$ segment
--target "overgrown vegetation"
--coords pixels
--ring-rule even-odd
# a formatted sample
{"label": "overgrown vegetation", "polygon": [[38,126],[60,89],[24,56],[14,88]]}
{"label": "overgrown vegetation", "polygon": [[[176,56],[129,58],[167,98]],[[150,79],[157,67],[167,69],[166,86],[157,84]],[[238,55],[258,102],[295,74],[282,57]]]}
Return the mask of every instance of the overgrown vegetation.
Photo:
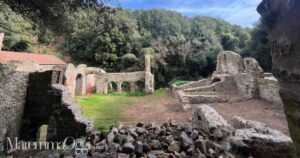
{"label": "overgrown vegetation", "polygon": [[[230,50],[235,51],[241,54],[245,57],[253,57],[257,59],[264,69],[268,71],[272,68],[270,55],[268,52],[268,42],[265,31],[259,23],[252,29],[246,28],[230,24],[222,20],[204,16],[186,17],[176,12],[159,9],[131,11],[120,8],[110,8],[96,1],[79,1],[75,4],[69,0],[63,0],[67,3],[63,3],[57,8],[63,8],[57,12],[50,8],[61,4],[54,2],[48,2],[49,8],[40,7],[38,2],[37,6],[28,6],[28,4],[22,1],[16,4],[5,1],[7,3],[0,2],[0,31],[6,33],[4,44],[6,50],[27,51],[38,53],[47,53],[65,57],[70,62],[77,63],[84,63],[90,66],[100,67],[108,72],[131,71],[143,70],[144,64],[144,54],[146,50],[153,52],[154,59],[153,66],[154,70],[156,87],[165,87],[173,80],[196,80],[209,75],[214,71],[216,64],[216,57],[219,52],[223,50]],[[46,10],[36,15],[27,15],[35,10],[31,8],[36,7],[40,10]],[[57,21],[47,21],[47,19],[56,17],[61,16]],[[22,7],[29,8],[29,13],[21,11]],[[11,10],[14,6],[16,11],[21,12],[21,15]],[[49,14],[49,17],[39,19],[36,17],[43,17]],[[65,29],[55,31],[58,26]],[[35,4],[36,0],[27,0]],[[70,8],[75,5],[74,10]]]}
{"label": "overgrown vegetation", "polygon": [[84,115],[95,119],[95,128],[99,130],[108,130],[112,125],[117,126],[120,121],[124,121],[129,119],[131,119],[121,113],[121,109],[126,107],[129,106],[135,105],[135,98],[137,97],[145,99],[148,97],[152,97],[156,98],[165,97],[167,92],[167,89],[159,89],[152,95],[154,96],[146,96],[145,93],[141,92],[133,93],[126,92],[120,93],[112,92],[107,95],[97,94],[89,96],[83,96],[77,97],[77,100],[82,107]]}

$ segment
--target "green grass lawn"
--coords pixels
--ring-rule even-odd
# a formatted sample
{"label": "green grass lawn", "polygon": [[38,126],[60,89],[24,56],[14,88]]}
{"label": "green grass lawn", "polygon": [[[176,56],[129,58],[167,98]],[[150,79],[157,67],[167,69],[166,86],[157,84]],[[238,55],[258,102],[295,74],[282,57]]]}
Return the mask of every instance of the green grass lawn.
{"label": "green grass lawn", "polygon": [[84,115],[95,119],[95,128],[98,130],[107,130],[112,126],[117,126],[119,121],[129,119],[128,117],[121,114],[121,109],[122,107],[135,105],[134,100],[133,98],[140,97],[138,98],[157,97],[164,97],[167,91],[166,89],[159,89],[152,95],[154,96],[148,96],[144,93],[143,92],[133,93],[120,93],[112,92],[107,95],[99,94],[95,94],[88,97],[87,96],[83,96],[77,97],[77,100],[82,107]]}

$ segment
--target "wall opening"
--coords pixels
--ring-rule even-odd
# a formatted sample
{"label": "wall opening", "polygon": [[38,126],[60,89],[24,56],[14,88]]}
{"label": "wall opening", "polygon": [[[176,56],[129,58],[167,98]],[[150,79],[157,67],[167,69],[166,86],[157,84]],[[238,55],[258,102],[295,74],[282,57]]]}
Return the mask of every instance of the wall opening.
{"label": "wall opening", "polygon": [[78,96],[82,95],[83,85],[83,78],[82,74],[78,74],[76,77],[76,83],[75,87],[76,85],[75,90],[75,95]]}
{"label": "wall opening", "polygon": [[130,83],[128,82],[123,82],[121,88],[122,86],[122,92],[130,92]]}
{"label": "wall opening", "polygon": [[139,92],[144,92],[145,88],[145,83],[143,81],[140,81],[136,82],[136,91]]}
{"label": "wall opening", "polygon": [[87,85],[87,89],[88,91],[88,87],[91,86],[90,89],[91,87],[91,92],[94,93],[96,93],[96,78],[95,74],[88,74],[87,77],[87,83],[86,81]]}
{"label": "wall opening", "polygon": [[213,77],[212,83],[221,82],[221,79],[217,77],[215,77],[214,79]]}
{"label": "wall opening", "polygon": [[117,84],[115,82],[112,82],[108,83],[108,91],[111,92],[116,92],[117,90]]}

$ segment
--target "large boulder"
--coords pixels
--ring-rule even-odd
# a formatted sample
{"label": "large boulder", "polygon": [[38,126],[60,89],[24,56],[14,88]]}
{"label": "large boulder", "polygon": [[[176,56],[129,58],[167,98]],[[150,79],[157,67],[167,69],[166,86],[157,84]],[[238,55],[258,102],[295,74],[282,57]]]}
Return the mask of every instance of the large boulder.
{"label": "large boulder", "polygon": [[[291,138],[285,135],[279,131],[271,128],[262,123],[254,121],[242,119],[241,117],[235,117],[233,122],[236,129],[235,135],[232,139],[233,144],[236,145],[236,141],[240,141],[247,146],[247,156],[253,156],[257,158],[272,158],[276,157],[285,158],[292,158],[292,143]],[[240,146],[235,150],[242,151],[244,146]]]}
{"label": "large boulder", "polygon": [[201,105],[195,106],[192,113],[192,123],[193,127],[198,129],[202,131],[216,139],[224,139],[230,136],[231,136],[233,129],[221,115],[213,108],[205,104],[203,104]]}
{"label": "large boulder", "polygon": [[300,0],[263,0],[259,6],[258,5],[257,11],[261,14],[263,23],[267,30],[269,34],[269,39],[271,43],[271,52],[273,60],[273,67],[275,75],[279,78],[280,92],[283,102],[289,126],[291,136],[295,145],[296,151],[296,157],[300,157],[300,88],[300,25],[299,21],[300,13]]}

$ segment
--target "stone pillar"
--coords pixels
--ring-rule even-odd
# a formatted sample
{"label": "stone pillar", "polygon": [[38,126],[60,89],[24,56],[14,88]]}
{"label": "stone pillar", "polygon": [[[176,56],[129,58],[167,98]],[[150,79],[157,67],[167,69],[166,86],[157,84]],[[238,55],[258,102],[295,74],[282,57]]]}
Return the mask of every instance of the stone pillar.
{"label": "stone pillar", "polygon": [[0,52],[2,49],[4,37],[4,33],[0,33]]}
{"label": "stone pillar", "polygon": [[103,88],[104,88],[103,92],[104,94],[108,94],[108,83],[106,83]]}
{"label": "stone pillar", "polygon": [[136,91],[135,86],[136,88],[136,86],[135,82],[130,82],[130,89],[131,93],[135,93]]}
{"label": "stone pillar", "polygon": [[263,0],[259,6],[258,5],[257,11],[261,14],[264,27],[266,28],[269,35],[269,39],[271,44],[271,51],[272,56],[273,66],[274,73],[279,80],[280,90],[280,94],[283,102],[286,115],[289,127],[290,135],[293,140],[295,148],[295,157],[300,157],[300,25],[299,21],[300,13],[300,0]]}
{"label": "stone pillar", "polygon": [[154,91],[154,76],[151,72],[151,57],[150,53],[146,53],[145,56],[145,92],[148,93],[153,93]]}
{"label": "stone pillar", "polygon": [[151,74],[151,56],[148,52],[146,55],[145,53],[145,70],[146,72],[150,72]]}
{"label": "stone pillar", "polygon": [[122,92],[122,82],[117,82],[117,92],[120,92],[118,93]]}

